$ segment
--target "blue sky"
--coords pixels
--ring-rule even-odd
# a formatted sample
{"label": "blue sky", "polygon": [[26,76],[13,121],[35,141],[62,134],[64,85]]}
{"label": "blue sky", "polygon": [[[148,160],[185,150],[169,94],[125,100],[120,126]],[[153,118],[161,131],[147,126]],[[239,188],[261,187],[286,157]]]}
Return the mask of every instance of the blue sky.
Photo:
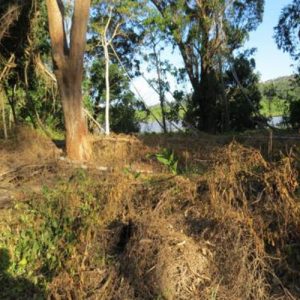
{"label": "blue sky", "polygon": [[293,63],[288,54],[283,52],[277,48],[273,37],[274,33],[273,29],[276,25],[278,21],[280,13],[283,7],[284,7],[292,2],[291,0],[266,0],[264,18],[263,22],[261,24],[255,32],[250,33],[250,37],[248,42],[244,45],[248,48],[256,47],[257,51],[255,55],[256,65],[257,71],[260,73],[262,81],[273,79],[280,76],[289,75],[293,73],[293,67],[290,67]]}
{"label": "blue sky", "polygon": [[[251,32],[248,40],[245,45],[245,49],[254,48],[258,48],[254,56],[256,63],[256,70],[260,75],[260,80],[264,81],[277,78],[278,77],[292,74],[294,70],[293,65],[292,67],[293,62],[287,53],[283,53],[283,51],[278,49],[273,37],[274,33],[274,28],[277,24],[281,11],[284,7],[292,2],[292,0],[266,0],[264,17],[263,21],[255,32]],[[149,105],[153,105],[159,102],[157,95],[147,84],[142,78],[136,78],[132,83],[142,96],[145,102]],[[165,56],[177,67],[182,67],[183,65],[182,60],[178,51],[171,54],[169,49]],[[186,92],[191,91],[191,87],[188,82],[183,86]],[[171,87],[176,87],[176,83],[174,79],[170,78],[170,82]],[[155,75],[145,71],[145,75],[150,79]],[[169,100],[173,100],[170,97]]]}

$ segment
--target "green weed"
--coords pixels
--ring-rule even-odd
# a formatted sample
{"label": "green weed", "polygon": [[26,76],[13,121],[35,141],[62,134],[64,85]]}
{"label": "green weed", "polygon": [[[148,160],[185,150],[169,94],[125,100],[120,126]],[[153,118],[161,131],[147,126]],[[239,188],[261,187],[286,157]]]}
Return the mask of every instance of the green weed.
{"label": "green weed", "polygon": [[137,179],[141,176],[141,172],[136,172],[138,171],[133,170],[131,166],[127,167],[126,166],[123,170],[124,174],[130,175],[131,176],[135,179]]}
{"label": "green weed", "polygon": [[175,175],[179,174],[178,173],[178,160],[175,156],[174,151],[167,149],[161,149],[163,150],[155,155],[158,161],[165,166]]}
{"label": "green weed", "polygon": [[97,193],[93,181],[87,177],[84,171],[80,170],[67,181],[61,181],[55,189],[44,188],[42,195],[35,195],[31,200],[26,203],[19,204],[15,207],[15,211],[18,215],[17,225],[13,226],[8,226],[8,230],[1,232],[0,237],[0,248],[8,249],[11,256],[11,261],[6,273],[15,278],[20,276],[28,279],[39,286],[44,287],[61,271],[73,272],[68,262],[71,258],[76,256],[78,251],[78,245],[81,243],[92,224],[97,224],[97,212],[99,212],[99,202],[96,198]]}

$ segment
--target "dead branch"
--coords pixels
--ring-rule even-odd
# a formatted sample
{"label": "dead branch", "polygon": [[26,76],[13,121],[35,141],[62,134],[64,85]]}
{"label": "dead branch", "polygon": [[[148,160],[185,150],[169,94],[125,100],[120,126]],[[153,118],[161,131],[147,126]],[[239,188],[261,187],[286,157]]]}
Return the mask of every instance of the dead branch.
{"label": "dead branch", "polygon": [[2,38],[6,36],[9,30],[9,29],[15,22],[19,17],[21,9],[22,8],[18,5],[12,5],[8,7],[6,12],[4,14],[0,19],[0,40],[1,42]]}
{"label": "dead branch", "polygon": [[99,128],[100,132],[104,132],[104,129],[103,128],[90,113],[87,109],[84,108],[84,110],[83,108],[84,112],[89,119]]}
{"label": "dead branch", "polygon": [[15,67],[16,65],[14,64],[15,56],[16,55],[12,54],[11,55],[9,59],[5,65],[5,66],[1,72],[0,75],[0,84],[2,80],[3,80],[10,70],[11,69]]}
{"label": "dead branch", "polygon": [[1,174],[0,175],[0,182],[7,180],[10,182],[20,177],[25,177],[24,174],[25,172],[27,177],[31,177],[36,175],[45,169],[50,167],[54,164],[52,163],[47,163],[43,164],[27,164],[19,166]]}

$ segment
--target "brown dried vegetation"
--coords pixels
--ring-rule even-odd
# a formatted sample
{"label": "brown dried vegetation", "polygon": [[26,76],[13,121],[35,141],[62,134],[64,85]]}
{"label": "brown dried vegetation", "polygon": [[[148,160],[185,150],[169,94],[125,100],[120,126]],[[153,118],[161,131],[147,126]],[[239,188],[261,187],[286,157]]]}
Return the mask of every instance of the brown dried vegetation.
{"label": "brown dried vegetation", "polygon": [[10,28],[18,18],[20,13],[21,7],[20,5],[8,5],[5,12],[0,19],[0,41],[7,35]]}
{"label": "brown dried vegetation", "polygon": [[[71,194],[60,201],[76,215],[86,196],[91,201],[95,215],[78,234],[78,241],[72,255],[63,263],[65,267],[55,274],[48,286],[48,291],[50,299],[247,299],[300,299],[299,284],[300,280],[298,252],[300,247],[300,218],[298,188],[297,157],[291,155],[282,157],[275,162],[266,161],[259,150],[233,142],[222,146],[223,142],[212,141],[210,149],[207,140],[204,144],[188,137],[157,138],[154,142],[152,137],[132,137],[120,136],[110,140],[105,138],[94,143],[94,160],[85,172],[88,179],[81,187],[81,181],[73,180],[76,172],[74,166],[62,161],[56,161],[54,153],[52,168],[42,176],[66,181],[67,189]],[[205,162],[205,171],[198,173],[173,176],[146,154],[154,154],[160,147],[170,147],[176,151],[182,168],[198,167]],[[136,169],[152,170],[152,174],[144,172],[139,176],[123,171],[129,165]],[[92,168],[92,164],[114,166],[104,172]],[[47,201],[38,192],[35,201]],[[37,151],[34,143],[26,148]],[[43,151],[50,154],[47,142]],[[2,154],[9,148],[3,147]]]}

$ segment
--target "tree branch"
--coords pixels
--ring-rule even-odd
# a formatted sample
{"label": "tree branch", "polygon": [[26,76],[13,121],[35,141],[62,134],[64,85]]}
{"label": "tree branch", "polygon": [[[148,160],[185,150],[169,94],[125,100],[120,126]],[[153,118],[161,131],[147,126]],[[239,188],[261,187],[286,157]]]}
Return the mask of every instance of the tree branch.
{"label": "tree branch", "polygon": [[83,56],[86,44],[86,38],[87,26],[89,15],[90,4],[90,0],[75,0],[74,15],[73,13],[70,41],[70,57],[73,63],[76,63],[78,67],[78,65],[82,65],[83,61]]}
{"label": "tree branch", "polygon": [[49,31],[51,40],[53,59],[55,64],[59,67],[63,64],[63,60],[68,53],[68,48],[64,24],[64,6],[61,0],[46,0],[46,2],[48,13]]}

